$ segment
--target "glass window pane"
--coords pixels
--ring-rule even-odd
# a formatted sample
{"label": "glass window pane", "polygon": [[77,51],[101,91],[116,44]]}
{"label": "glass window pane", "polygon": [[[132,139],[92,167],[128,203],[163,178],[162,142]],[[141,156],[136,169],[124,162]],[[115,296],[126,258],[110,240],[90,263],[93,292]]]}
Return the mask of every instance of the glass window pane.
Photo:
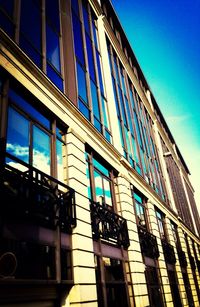
{"label": "glass window pane", "polygon": [[[7,152],[27,163],[29,163],[29,121],[24,117],[17,112],[12,108],[9,108],[8,120],[7,137],[7,142],[6,146]],[[13,161],[15,168],[18,163],[14,162]]]}
{"label": "glass window pane", "polygon": [[33,45],[37,50],[41,51],[41,44],[42,40],[41,33],[41,13],[39,9],[34,3],[32,0],[26,1],[28,0],[21,0],[21,14],[20,25],[20,29],[26,37]]}
{"label": "glass window pane", "polygon": [[81,23],[80,21],[75,14],[72,13],[73,21],[73,29],[74,39],[75,51],[76,55],[83,66],[85,66],[84,53],[82,36]]}
{"label": "glass window pane", "polygon": [[95,18],[96,17],[92,16],[92,21],[93,35],[95,46],[98,50],[98,45],[97,34],[97,30],[95,24]]}
{"label": "glass window pane", "polygon": [[89,68],[90,77],[92,78],[95,83],[96,80],[95,74],[94,61],[92,49],[92,44],[90,38],[89,39],[88,35],[86,35],[86,39],[87,51],[88,60]]}
{"label": "glass window pane", "polygon": [[104,123],[105,127],[109,129],[108,120],[108,114],[107,103],[103,97],[101,97],[102,107],[103,115]]}
{"label": "glass window pane", "polygon": [[96,57],[97,65],[98,73],[100,88],[102,94],[105,95],[104,91],[103,80],[102,75],[101,62],[101,58],[99,53],[96,49]]}
{"label": "glass window pane", "polygon": [[64,172],[63,159],[64,154],[65,156],[64,149],[64,145],[61,141],[57,139],[56,142],[56,148],[57,164],[57,177],[59,181],[64,182]]}
{"label": "glass window pane", "polygon": [[37,127],[35,126],[33,126],[33,166],[37,168],[45,173],[50,175],[50,137],[43,131]]}
{"label": "glass window pane", "polygon": [[62,91],[63,91],[63,80],[59,74],[57,72],[51,65],[47,63],[47,75],[52,82]]}
{"label": "glass window pane", "polygon": [[134,193],[134,199],[138,202],[142,204],[142,198],[136,193]]}
{"label": "glass window pane", "polygon": [[77,15],[78,17],[79,15],[79,9],[78,0],[72,0],[71,3],[71,5],[74,11]]}
{"label": "glass window pane", "polygon": [[41,55],[31,44],[23,35],[24,34],[21,34],[20,41],[20,46],[23,50],[32,60],[40,69],[42,66],[42,57]]}
{"label": "glass window pane", "polygon": [[5,0],[7,1],[3,0],[0,0],[0,7],[4,9],[9,16],[11,17],[13,16],[14,0]]}
{"label": "glass window pane", "polygon": [[105,203],[108,205],[112,206],[112,202],[111,193],[110,183],[107,179],[103,178],[104,189]]}
{"label": "glass window pane", "polygon": [[[60,31],[59,9],[59,5],[58,0],[49,0],[51,1],[46,1],[46,17],[51,23],[54,27],[56,30],[58,34]],[[73,2],[75,0],[71,1]]]}
{"label": "glass window pane", "polygon": [[10,21],[8,17],[6,17],[4,13],[0,11],[0,27],[12,38],[14,38],[14,26],[12,22]]}
{"label": "glass window pane", "polygon": [[25,111],[38,121],[44,125],[46,127],[50,129],[50,121],[40,113],[34,108],[26,101],[13,90],[11,88],[9,91],[9,98]]}
{"label": "glass window pane", "polygon": [[101,204],[102,202],[102,198],[104,195],[103,191],[102,178],[100,174],[101,173],[99,173],[96,171],[94,171],[94,175],[95,187],[96,200],[100,202]]}
{"label": "glass window pane", "polygon": [[77,70],[78,86],[78,95],[83,99],[85,103],[87,103],[87,99],[86,84],[86,79],[85,72],[82,68],[78,62],[77,63]]}
{"label": "glass window pane", "polygon": [[86,163],[86,170],[87,182],[88,194],[88,198],[92,199],[91,198],[91,192],[90,177],[89,166],[87,160]]}
{"label": "glass window pane", "polygon": [[89,120],[90,120],[90,112],[87,106],[79,99],[79,109],[84,116]]}
{"label": "glass window pane", "polygon": [[96,168],[102,173],[106,176],[109,177],[109,173],[108,169],[107,169],[100,163],[94,158],[93,159],[93,164],[95,168]]}
{"label": "glass window pane", "polygon": [[99,120],[97,120],[94,116],[94,125],[97,130],[101,133],[102,133],[102,126]]}
{"label": "glass window pane", "polygon": [[47,23],[46,25],[46,48],[47,60],[56,68],[59,73],[61,69],[60,66],[60,52],[59,37],[52,29]]}
{"label": "glass window pane", "polygon": [[97,88],[95,84],[92,81],[90,82],[91,86],[91,90],[92,100],[93,112],[96,117],[100,120],[100,114],[98,101]]}
{"label": "glass window pane", "polygon": [[87,9],[85,6],[87,4],[83,5],[83,12],[84,24],[86,32],[90,35],[90,30],[89,21],[89,17]]}

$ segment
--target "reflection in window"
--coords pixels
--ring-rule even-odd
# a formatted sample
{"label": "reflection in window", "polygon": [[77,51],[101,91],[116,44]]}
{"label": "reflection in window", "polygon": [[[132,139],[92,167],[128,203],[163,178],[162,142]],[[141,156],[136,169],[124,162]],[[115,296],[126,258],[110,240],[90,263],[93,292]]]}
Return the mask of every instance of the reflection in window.
{"label": "reflection in window", "polygon": [[[9,89],[9,104],[8,115],[7,138],[6,149],[9,154],[13,156],[13,158],[8,158],[6,162],[24,172],[28,168],[24,166],[21,163],[14,160],[14,157],[38,169],[46,174],[56,176],[60,181],[64,182],[64,169],[63,165],[64,163],[63,158],[65,155],[64,151],[66,143],[65,144],[64,138],[65,130],[56,127],[56,120],[52,122],[45,117],[33,106],[15,91]],[[57,165],[57,169],[51,167],[51,164]],[[33,97],[30,97],[30,101],[33,101]],[[25,97],[28,97],[27,92]]]}
{"label": "reflection in window", "polygon": [[135,192],[133,192],[133,194],[135,205],[136,217],[137,223],[138,225],[146,228],[147,227],[146,218],[146,214],[145,201],[143,197],[139,194]]}
{"label": "reflection in window", "polygon": [[7,152],[27,163],[29,163],[29,123],[27,119],[23,116],[21,115],[12,108],[9,108],[8,120],[7,137],[7,142],[6,146]]}
{"label": "reflection in window", "polygon": [[33,126],[33,166],[39,169],[45,173],[50,175],[50,138],[47,134],[37,127],[35,126]]}
{"label": "reflection in window", "polygon": [[86,153],[87,168],[88,190],[88,196],[91,200],[91,198],[95,201],[102,203],[100,204],[104,203],[110,206],[113,204],[112,197],[111,187],[112,183],[110,176],[111,175],[109,170],[101,163],[94,158],[92,154],[90,154]]}

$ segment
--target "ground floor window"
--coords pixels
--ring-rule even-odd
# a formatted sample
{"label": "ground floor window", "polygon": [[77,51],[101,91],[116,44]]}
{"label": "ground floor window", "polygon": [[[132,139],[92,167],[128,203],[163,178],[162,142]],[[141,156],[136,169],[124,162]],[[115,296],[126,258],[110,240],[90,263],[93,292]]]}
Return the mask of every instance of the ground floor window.
{"label": "ground floor window", "polygon": [[124,267],[124,262],[121,260],[108,257],[101,257],[95,255],[96,275],[97,286],[98,302],[98,307],[129,307],[128,296],[128,290]]}
{"label": "ground floor window", "polygon": [[145,273],[146,280],[147,284],[148,293],[151,307],[164,307],[162,295],[162,291],[159,279],[159,272],[157,268],[155,267],[150,266],[146,266]]}

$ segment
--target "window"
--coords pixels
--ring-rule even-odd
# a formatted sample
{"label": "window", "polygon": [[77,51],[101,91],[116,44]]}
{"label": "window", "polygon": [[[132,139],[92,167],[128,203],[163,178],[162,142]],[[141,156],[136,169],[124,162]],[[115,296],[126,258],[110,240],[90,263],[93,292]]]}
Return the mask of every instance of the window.
{"label": "window", "polygon": [[[17,91],[13,89],[9,89],[9,99],[8,116],[6,149],[9,156],[7,159],[7,163],[23,171],[27,169],[26,164],[29,164],[40,170],[46,174],[56,177],[61,181],[64,181],[65,177],[63,164],[64,164],[65,148],[66,144],[65,139],[66,128],[65,128],[49,115],[47,118],[47,112],[44,113],[38,110],[35,106],[39,102],[35,101],[34,106],[30,103],[35,99],[28,94],[22,95]],[[21,163],[20,161],[24,162],[25,164]],[[53,167],[54,164],[57,168]]]}
{"label": "window", "polygon": [[150,266],[146,266],[145,273],[146,280],[147,284],[148,293],[150,302],[150,306],[155,307],[162,307],[164,306],[163,301],[161,287],[159,280],[159,271],[156,267]]}
{"label": "window", "polygon": [[0,1],[0,27],[13,39],[18,38],[17,42],[22,50],[26,53],[37,66],[44,71],[53,83],[61,90],[63,90],[63,78],[61,68],[61,43],[60,12],[60,1],[58,0],[46,1],[48,0],[40,1],[29,0],[31,1],[22,0],[20,1],[9,0],[5,1]]}
{"label": "window", "polygon": [[156,215],[158,226],[159,231],[160,233],[161,239],[166,239],[165,228],[165,223],[164,221],[165,217],[163,213],[157,209],[155,209],[156,211]]}
{"label": "window", "polygon": [[[129,307],[128,301],[127,294],[126,286],[127,287],[124,274],[123,262],[120,260],[107,257],[99,257],[95,255],[95,262],[96,268],[95,266],[97,284],[98,306],[103,307],[103,306],[116,307],[122,307],[120,306]],[[103,293],[104,288],[107,290]]]}
{"label": "window", "polygon": [[89,4],[85,1],[80,1],[81,5],[79,7],[77,1],[72,1],[72,16],[74,40],[74,44],[76,59],[77,85],[78,91],[78,107],[81,112],[95,127],[98,131],[104,135],[108,142],[112,142],[112,138],[110,130],[110,126],[107,102],[104,84],[104,81],[102,69],[102,63],[98,40],[98,33],[96,25],[96,18]]}
{"label": "window", "polygon": [[177,225],[171,221],[170,226],[171,224],[172,235],[173,233],[174,242],[176,243],[176,247],[177,246],[180,244],[179,239]]}
{"label": "window", "polygon": [[146,203],[144,198],[140,193],[133,191],[133,197],[135,205],[136,219],[138,225],[141,226],[145,228],[147,228],[147,224],[146,209],[145,205]]}
{"label": "window", "polygon": [[88,184],[88,197],[94,201],[106,204],[109,206],[113,206],[113,174],[111,170],[102,163],[98,160],[93,153],[89,154],[90,153],[86,153],[87,172]]}

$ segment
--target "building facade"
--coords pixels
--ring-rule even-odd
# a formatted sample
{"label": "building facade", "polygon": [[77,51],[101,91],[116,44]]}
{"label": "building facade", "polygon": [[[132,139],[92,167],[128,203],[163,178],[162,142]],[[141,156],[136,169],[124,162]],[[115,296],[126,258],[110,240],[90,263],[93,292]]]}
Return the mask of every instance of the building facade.
{"label": "building facade", "polygon": [[194,191],[189,179],[189,171],[146,80],[110,1],[106,0],[0,0],[0,206],[0,306],[9,307],[50,307],[54,306],[117,307],[200,307],[200,221],[194,198]]}

